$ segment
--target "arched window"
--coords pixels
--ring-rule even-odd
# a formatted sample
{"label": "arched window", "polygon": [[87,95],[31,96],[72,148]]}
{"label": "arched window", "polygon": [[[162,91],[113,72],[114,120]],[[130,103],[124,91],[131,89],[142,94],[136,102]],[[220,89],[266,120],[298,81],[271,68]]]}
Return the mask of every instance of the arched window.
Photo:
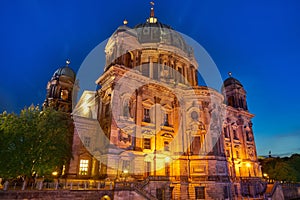
{"label": "arched window", "polygon": [[227,127],[224,127],[223,130],[225,138],[230,138],[229,131],[228,133]]}
{"label": "arched window", "polygon": [[252,131],[246,130],[246,137],[247,141],[252,141],[252,137],[251,132]]}
{"label": "arched window", "polygon": [[127,117],[131,116],[129,114],[129,101],[127,98],[125,101],[124,99],[123,106],[123,116]]}
{"label": "arched window", "polygon": [[236,158],[238,158],[239,160],[240,156],[239,151],[237,149],[236,152]]}
{"label": "arched window", "polygon": [[150,115],[150,109],[146,108],[144,108],[143,119],[144,122],[146,122],[150,123],[151,122]]}
{"label": "arched window", "polygon": [[169,142],[168,141],[164,141],[164,151],[169,151]]}
{"label": "arched window", "polygon": [[123,55],[123,62],[124,66],[129,67],[127,68],[132,68],[132,58],[130,57],[132,57],[130,53],[131,52],[127,52],[127,53]]}
{"label": "arched window", "polygon": [[165,113],[164,117],[164,121],[163,125],[165,126],[169,126],[170,125],[169,122],[169,114],[167,113]]}
{"label": "arched window", "polygon": [[233,130],[233,135],[235,140],[238,140],[239,139],[238,136],[237,132],[234,128]]}
{"label": "arched window", "polygon": [[244,103],[242,98],[240,98],[239,101],[239,106],[240,108],[244,108]]}
{"label": "arched window", "polygon": [[228,105],[234,107],[235,103],[235,100],[233,96],[230,96],[228,99]]}
{"label": "arched window", "polygon": [[61,99],[65,101],[69,99],[69,94],[68,90],[64,89],[62,91],[61,89],[60,95]]}

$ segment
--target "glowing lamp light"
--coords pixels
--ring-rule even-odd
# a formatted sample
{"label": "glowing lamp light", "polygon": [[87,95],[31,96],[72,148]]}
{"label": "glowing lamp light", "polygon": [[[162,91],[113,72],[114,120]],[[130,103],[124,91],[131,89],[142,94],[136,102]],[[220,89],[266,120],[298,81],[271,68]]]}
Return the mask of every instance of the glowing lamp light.
{"label": "glowing lamp light", "polygon": [[128,174],[128,170],[126,168],[123,172],[124,174]]}
{"label": "glowing lamp light", "polygon": [[57,173],[59,172],[56,171],[52,172],[53,177],[54,176],[57,176],[59,174]]}
{"label": "glowing lamp light", "polygon": [[101,200],[110,200],[111,198],[107,195],[106,195],[102,197]]}
{"label": "glowing lamp light", "polygon": [[165,160],[166,163],[169,163],[170,161],[170,157],[166,157]]}

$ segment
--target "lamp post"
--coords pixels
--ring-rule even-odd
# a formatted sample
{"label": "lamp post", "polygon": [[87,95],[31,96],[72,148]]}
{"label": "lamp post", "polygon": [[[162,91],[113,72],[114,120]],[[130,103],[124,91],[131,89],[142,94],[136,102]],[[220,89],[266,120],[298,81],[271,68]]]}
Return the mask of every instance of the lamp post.
{"label": "lamp post", "polygon": [[57,190],[59,186],[59,181],[58,172],[57,171],[53,171],[52,173],[52,177],[53,175],[54,179],[58,179],[57,180],[55,184],[55,190]]}
{"label": "lamp post", "polygon": [[124,179],[125,183],[127,181],[128,173],[129,171],[126,169],[123,170]]}

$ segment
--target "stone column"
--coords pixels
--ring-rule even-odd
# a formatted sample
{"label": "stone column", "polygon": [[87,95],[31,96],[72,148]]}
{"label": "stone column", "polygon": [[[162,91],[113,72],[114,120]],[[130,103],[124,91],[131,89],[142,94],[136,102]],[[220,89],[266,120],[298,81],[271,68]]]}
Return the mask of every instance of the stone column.
{"label": "stone column", "polygon": [[240,134],[241,138],[239,139],[242,139],[242,143],[243,153],[245,157],[245,158],[249,159],[249,156],[247,150],[247,140],[244,127],[243,128],[243,124],[240,124],[239,127],[240,127],[241,135]]}
{"label": "stone column", "polygon": [[193,85],[197,85],[196,74],[195,70],[196,71],[193,67],[192,69],[192,75]]}
{"label": "stone column", "polygon": [[152,78],[153,78],[153,57],[151,56],[149,56],[149,77]]}
{"label": "stone column", "polygon": [[188,73],[186,65],[183,65],[184,79],[184,83],[187,84],[188,84]]}
{"label": "stone column", "polygon": [[98,159],[92,158],[92,167],[91,176],[93,177],[94,176],[98,176],[99,166],[99,161],[96,160]]}
{"label": "stone column", "polygon": [[134,146],[133,148],[137,150],[141,150],[142,148],[142,142],[141,127],[143,116],[142,96],[142,91],[143,90],[140,89],[136,90],[136,117],[135,115],[136,128],[134,138],[133,144]]}
{"label": "stone column", "polygon": [[190,85],[193,85],[192,76],[191,71],[191,67],[189,67],[191,66],[187,67],[187,78]]}

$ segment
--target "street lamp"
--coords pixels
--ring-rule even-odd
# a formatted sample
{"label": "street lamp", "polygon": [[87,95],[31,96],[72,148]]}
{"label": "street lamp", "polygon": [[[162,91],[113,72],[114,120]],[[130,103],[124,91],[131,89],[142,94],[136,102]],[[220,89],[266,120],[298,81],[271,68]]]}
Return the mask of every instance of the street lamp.
{"label": "street lamp", "polygon": [[263,173],[263,178],[267,180],[268,183],[269,181],[269,177],[267,173]]}
{"label": "street lamp", "polygon": [[251,177],[250,169],[251,165],[248,161],[246,164],[246,166],[248,169],[249,177]]}
{"label": "street lamp", "polygon": [[55,180],[56,183],[55,184],[55,190],[57,190],[59,186],[59,181],[58,172],[57,171],[53,171],[52,174],[52,175],[54,178],[54,180],[57,179],[57,183]]}
{"label": "street lamp", "polygon": [[124,180],[126,181],[129,171],[126,169],[123,170]]}
{"label": "street lamp", "polygon": [[51,173],[53,174],[52,175],[55,177],[59,174],[57,173],[59,172],[55,171]]}

